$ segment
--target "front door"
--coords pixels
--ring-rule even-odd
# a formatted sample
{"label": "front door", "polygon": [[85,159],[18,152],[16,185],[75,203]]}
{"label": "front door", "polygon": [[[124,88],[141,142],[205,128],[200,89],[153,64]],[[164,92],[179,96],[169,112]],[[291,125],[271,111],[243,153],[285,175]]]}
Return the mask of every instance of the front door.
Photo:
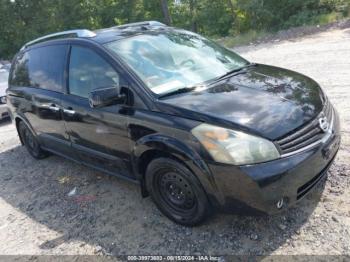
{"label": "front door", "polygon": [[73,45],[70,52],[68,76],[68,91],[62,100],[63,112],[65,122],[73,147],[81,160],[96,167],[113,173],[119,175],[129,176],[130,150],[127,129],[128,116],[123,109],[123,105],[114,105],[101,108],[91,108],[88,100],[89,92],[96,89],[124,85],[123,79],[117,71],[99,54],[95,51],[87,47],[78,45]]}

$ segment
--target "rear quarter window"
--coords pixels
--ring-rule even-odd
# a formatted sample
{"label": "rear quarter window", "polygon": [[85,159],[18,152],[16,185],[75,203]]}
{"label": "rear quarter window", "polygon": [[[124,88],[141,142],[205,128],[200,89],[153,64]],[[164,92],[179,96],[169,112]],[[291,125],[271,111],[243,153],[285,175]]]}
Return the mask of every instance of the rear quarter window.
{"label": "rear quarter window", "polygon": [[9,83],[10,83],[10,87],[15,86],[30,86],[30,83],[28,71],[28,62],[26,53],[19,53],[16,57],[15,61],[13,63],[12,67],[13,69],[11,71]]}
{"label": "rear quarter window", "polygon": [[21,86],[39,88],[58,92],[62,92],[63,89],[64,73],[67,49],[67,45],[52,45],[32,49],[18,55],[14,64],[10,82],[10,86]]}

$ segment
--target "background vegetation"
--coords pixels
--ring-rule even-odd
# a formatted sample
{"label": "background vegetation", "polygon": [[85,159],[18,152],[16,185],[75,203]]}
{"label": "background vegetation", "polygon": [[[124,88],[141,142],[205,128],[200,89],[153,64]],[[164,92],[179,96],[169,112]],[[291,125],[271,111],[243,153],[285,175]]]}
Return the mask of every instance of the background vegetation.
{"label": "background vegetation", "polygon": [[241,34],[249,36],[258,35],[262,32],[271,32],[299,25],[326,23],[349,15],[350,0],[0,0],[0,58],[11,58],[20,47],[26,42],[44,34],[76,28],[83,28],[94,29],[108,27],[125,23],[146,20],[158,20],[174,26],[185,28],[213,37],[235,36]]}

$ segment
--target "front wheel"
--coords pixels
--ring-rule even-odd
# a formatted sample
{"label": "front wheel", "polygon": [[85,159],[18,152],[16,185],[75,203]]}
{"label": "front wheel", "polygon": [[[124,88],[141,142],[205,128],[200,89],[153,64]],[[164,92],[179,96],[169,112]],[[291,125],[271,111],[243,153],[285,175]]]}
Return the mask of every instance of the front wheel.
{"label": "front wheel", "polygon": [[29,153],[36,159],[41,159],[46,158],[49,154],[48,152],[43,150],[40,146],[38,141],[34,134],[32,132],[22,120],[19,124],[18,129],[21,140],[24,145]]}
{"label": "front wheel", "polygon": [[146,172],[146,180],[147,188],[153,200],[162,213],[175,222],[187,226],[193,226],[198,224],[204,220],[207,217],[209,208],[209,203],[205,192],[200,183],[193,173],[184,165],[172,159],[166,158],[159,158],[152,161],[149,165]]}

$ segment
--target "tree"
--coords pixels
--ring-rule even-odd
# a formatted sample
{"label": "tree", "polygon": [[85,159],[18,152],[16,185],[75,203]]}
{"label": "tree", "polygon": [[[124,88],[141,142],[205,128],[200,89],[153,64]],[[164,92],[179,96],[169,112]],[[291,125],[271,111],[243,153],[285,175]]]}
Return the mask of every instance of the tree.
{"label": "tree", "polygon": [[170,15],[168,5],[168,1],[166,0],[160,0],[162,9],[163,17],[164,15],[165,22],[167,25],[171,25],[172,24],[172,20]]}
{"label": "tree", "polygon": [[231,34],[243,33],[252,30],[262,30],[271,31],[311,23],[315,23],[325,14],[339,13],[339,9],[344,14],[350,15],[350,0],[214,0],[87,0],[0,0],[0,59],[11,58],[24,43],[42,35],[54,32],[78,28],[94,29],[109,27],[126,23],[148,20],[158,20],[163,21],[167,24],[191,30],[209,36],[221,37]]}

